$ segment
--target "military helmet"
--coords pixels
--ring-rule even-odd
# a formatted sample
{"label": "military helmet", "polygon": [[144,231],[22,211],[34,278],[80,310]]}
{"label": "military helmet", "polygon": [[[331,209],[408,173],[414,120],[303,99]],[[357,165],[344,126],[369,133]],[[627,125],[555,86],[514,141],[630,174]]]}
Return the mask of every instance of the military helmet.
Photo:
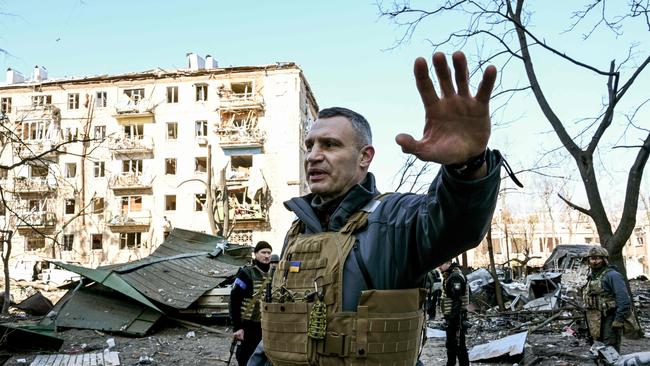
{"label": "military helmet", "polygon": [[588,253],[587,257],[600,257],[607,258],[609,255],[607,249],[601,246],[597,246],[592,248],[591,248]]}

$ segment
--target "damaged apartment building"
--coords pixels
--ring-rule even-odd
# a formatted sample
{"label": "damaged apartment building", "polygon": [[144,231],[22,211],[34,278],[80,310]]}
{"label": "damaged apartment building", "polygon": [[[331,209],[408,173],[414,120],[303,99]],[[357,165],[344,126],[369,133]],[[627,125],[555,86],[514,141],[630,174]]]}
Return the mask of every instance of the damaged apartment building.
{"label": "damaged apartment building", "polygon": [[219,67],[214,58],[190,53],[187,57],[188,68],[75,78],[49,79],[45,68],[36,66],[30,79],[9,68],[5,83],[0,83],[0,115],[2,126],[1,165],[12,168],[0,170],[0,184],[2,188],[1,229],[12,232],[12,262],[37,258],[53,258],[92,266],[135,260],[150,254],[173,227],[208,233],[226,232],[231,242],[247,245],[266,239],[278,252],[293,217],[281,204],[287,198],[305,193],[306,187],[302,164],[305,133],[315,118],[318,107],[308,83],[299,66],[293,63],[279,63],[263,66]]}

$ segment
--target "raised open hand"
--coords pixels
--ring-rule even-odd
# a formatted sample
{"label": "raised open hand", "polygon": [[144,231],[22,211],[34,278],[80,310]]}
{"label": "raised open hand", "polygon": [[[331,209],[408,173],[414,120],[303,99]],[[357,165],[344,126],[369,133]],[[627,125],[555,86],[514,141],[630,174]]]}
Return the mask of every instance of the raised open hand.
{"label": "raised open hand", "polygon": [[490,134],[489,100],[496,78],[496,68],[492,66],[487,67],[475,96],[470,95],[467,62],[464,54],[459,51],[453,54],[452,58],[455,71],[456,91],[452,81],[451,72],[443,53],[437,52],[432,57],[434,68],[440,84],[441,96],[439,97],[434,89],[425,58],[416,58],[414,65],[414,73],[418,90],[421,96],[425,109],[425,125],[422,139],[418,140],[407,134],[396,135],[396,141],[402,148],[403,152],[412,154],[421,160],[435,162],[442,164],[457,164],[477,155],[486,149]]}

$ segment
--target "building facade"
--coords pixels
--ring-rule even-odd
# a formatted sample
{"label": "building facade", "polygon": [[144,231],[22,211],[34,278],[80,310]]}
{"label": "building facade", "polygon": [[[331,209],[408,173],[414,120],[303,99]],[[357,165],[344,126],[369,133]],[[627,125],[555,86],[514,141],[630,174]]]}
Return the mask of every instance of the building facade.
{"label": "building facade", "polygon": [[273,65],[219,68],[212,58],[188,54],[188,69],[158,70],[118,75],[49,80],[44,68],[36,67],[30,80],[13,70],[8,70],[6,83],[0,85],[2,140],[0,181],[4,202],[0,214],[2,229],[12,231],[12,258],[43,257],[78,262],[91,266],[129,261],[149,255],[173,227],[210,233],[225,230],[231,242],[250,244],[266,239],[278,253],[293,216],[284,208],[282,201],[307,191],[302,165],[305,133],[316,118],[318,107],[308,83],[300,68],[295,63],[278,63]]}

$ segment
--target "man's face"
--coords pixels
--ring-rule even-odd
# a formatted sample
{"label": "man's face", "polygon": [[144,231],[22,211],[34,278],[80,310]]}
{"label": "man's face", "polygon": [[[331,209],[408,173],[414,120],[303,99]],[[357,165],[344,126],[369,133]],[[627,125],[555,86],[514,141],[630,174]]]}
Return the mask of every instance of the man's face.
{"label": "man's face", "polygon": [[347,118],[340,116],[325,118],[316,120],[305,140],[305,146],[307,150],[306,158],[304,163],[307,180],[310,190],[326,201],[336,198],[345,193],[355,185],[362,182],[365,178],[368,167],[374,155],[374,150],[372,146],[359,147],[356,132]]}
{"label": "man's face", "polygon": [[254,254],[257,262],[265,264],[269,264],[272,251],[269,249],[265,248],[260,250]]}
{"label": "man's face", "polygon": [[597,269],[601,267],[604,263],[604,261],[603,257],[588,257],[588,264],[591,269]]}
{"label": "man's face", "polygon": [[446,262],[439,266],[439,270],[442,272],[443,272],[447,271],[450,267],[451,266],[451,262]]}

